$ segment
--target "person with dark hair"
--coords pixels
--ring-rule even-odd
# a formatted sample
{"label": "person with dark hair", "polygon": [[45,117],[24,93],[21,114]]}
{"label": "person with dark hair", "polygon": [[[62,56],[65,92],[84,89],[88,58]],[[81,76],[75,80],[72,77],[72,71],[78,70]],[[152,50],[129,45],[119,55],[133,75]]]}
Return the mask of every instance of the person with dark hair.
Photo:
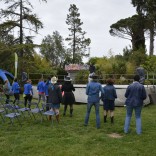
{"label": "person with dark hair", "polygon": [[27,100],[28,102],[28,106],[30,109],[30,104],[32,99],[33,91],[31,82],[33,82],[29,79],[28,79],[26,84],[24,86],[24,94],[23,92],[24,96],[24,100],[25,98],[24,104],[26,108],[27,106]]}
{"label": "person with dark hair", "polygon": [[104,115],[104,123],[108,122],[107,121],[106,118],[107,120],[108,113],[110,110],[110,116],[112,125],[114,122],[114,112],[115,104],[115,100],[117,97],[116,90],[113,84],[114,84],[114,82],[112,78],[108,78],[110,79],[107,79],[107,83],[105,87],[103,87],[104,92],[105,93],[101,95],[103,103]]}
{"label": "person with dark hair", "polygon": [[72,117],[73,113],[73,105],[75,101],[75,97],[73,93],[74,90],[75,92],[75,89],[72,83],[71,84],[72,79],[68,76],[67,77],[66,76],[64,80],[64,84],[63,84],[61,89],[62,91],[63,92],[64,92],[62,104],[64,104],[64,109],[63,116],[64,116],[66,115],[66,111],[69,104],[70,107],[70,117]]}
{"label": "person with dark hair", "polygon": [[92,62],[89,67],[89,70],[90,74],[95,73],[95,71],[96,69],[94,64]]}
{"label": "person with dark hair", "polygon": [[124,127],[124,133],[128,134],[131,119],[133,110],[135,111],[136,125],[136,132],[138,135],[142,133],[141,117],[141,113],[143,105],[143,100],[145,100],[147,96],[146,93],[146,91],[143,85],[139,83],[140,77],[139,75],[135,75],[134,78],[134,82],[128,86],[127,90],[126,88],[125,97],[127,98],[125,102],[126,106],[126,115]]}
{"label": "person with dark hair", "polygon": [[91,78],[94,74],[95,76],[95,71],[96,69],[94,64],[92,63],[90,63],[89,69],[89,73],[88,82],[92,81],[91,80],[90,76]]}
{"label": "person with dark hair", "polygon": [[20,95],[20,87],[17,81],[17,78],[15,78],[12,86],[12,90],[14,94],[14,98],[15,98],[13,102],[14,103],[17,101],[18,104],[20,97],[19,93]]}
{"label": "person with dark hair", "polygon": [[100,98],[100,92],[103,93],[103,89],[101,84],[98,82],[97,81],[97,77],[98,76],[94,75],[90,77],[91,81],[87,84],[86,91],[86,95],[88,95],[87,104],[87,109],[85,118],[84,125],[87,126],[88,124],[90,114],[92,106],[96,107],[95,108],[96,118],[96,127],[97,129],[100,128],[100,119],[99,110],[100,102],[99,104]]}

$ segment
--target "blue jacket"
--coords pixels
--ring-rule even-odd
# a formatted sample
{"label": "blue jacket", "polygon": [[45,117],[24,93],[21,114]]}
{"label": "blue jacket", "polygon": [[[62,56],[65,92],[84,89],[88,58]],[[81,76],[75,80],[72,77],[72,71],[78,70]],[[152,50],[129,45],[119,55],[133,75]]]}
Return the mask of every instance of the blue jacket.
{"label": "blue jacket", "polygon": [[44,88],[45,85],[43,81],[40,81],[37,86],[37,89],[39,93],[44,93],[45,89]]}
{"label": "blue jacket", "polygon": [[117,98],[116,90],[114,86],[112,85],[106,85],[104,88],[103,86],[104,94],[102,94],[102,101],[104,101],[104,99],[113,100],[114,102],[115,98]]}
{"label": "blue jacket", "polygon": [[125,97],[127,98],[125,102],[126,105],[129,106],[135,107],[138,106],[142,106],[143,104],[143,100],[147,99],[146,98],[146,92],[144,86],[138,82],[134,81],[136,82],[134,82],[128,86],[128,88],[126,90]]}
{"label": "blue jacket", "polygon": [[20,91],[19,92],[20,87],[18,83],[19,82],[14,82],[12,86],[12,89],[13,93],[19,93]]}
{"label": "blue jacket", "polygon": [[100,96],[99,95],[100,91],[102,93],[104,93],[102,87],[100,83],[92,81],[93,82],[88,83],[86,89],[86,95],[88,95],[88,103],[98,103],[100,100]]}
{"label": "blue jacket", "polygon": [[32,95],[33,94],[32,85],[30,83],[26,83],[24,86],[24,94],[31,94]]}
{"label": "blue jacket", "polygon": [[51,81],[47,81],[44,85],[44,91],[46,96],[48,96],[48,87],[50,83],[51,85]]}

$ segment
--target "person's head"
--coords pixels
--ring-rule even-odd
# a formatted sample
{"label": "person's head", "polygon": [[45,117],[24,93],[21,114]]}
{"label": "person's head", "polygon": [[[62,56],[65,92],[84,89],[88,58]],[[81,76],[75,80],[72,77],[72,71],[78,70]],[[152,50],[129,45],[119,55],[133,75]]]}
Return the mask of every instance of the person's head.
{"label": "person's head", "polygon": [[112,78],[108,78],[106,81],[108,85],[113,85],[114,83],[113,79]]}
{"label": "person's head", "polygon": [[29,79],[28,78],[27,83],[32,83],[31,79]]}
{"label": "person's head", "polygon": [[98,80],[98,76],[94,74],[90,76],[91,81],[97,82],[96,81]]}
{"label": "person's head", "polygon": [[71,76],[66,76],[64,79],[64,81],[71,81],[73,80],[69,77]]}
{"label": "person's head", "polygon": [[54,84],[56,84],[58,79],[57,77],[53,76],[51,79],[51,83]]}
{"label": "person's head", "polygon": [[39,82],[44,81],[44,80],[45,79],[41,78],[40,77]]}
{"label": "person's head", "polygon": [[139,75],[135,75],[133,79],[135,80],[133,81],[138,81],[139,83],[140,77]]}

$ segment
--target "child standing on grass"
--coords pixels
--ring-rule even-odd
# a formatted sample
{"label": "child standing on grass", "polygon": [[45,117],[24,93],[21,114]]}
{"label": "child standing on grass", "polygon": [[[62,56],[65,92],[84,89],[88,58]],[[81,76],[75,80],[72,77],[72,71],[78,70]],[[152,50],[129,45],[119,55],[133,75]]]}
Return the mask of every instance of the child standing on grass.
{"label": "child standing on grass", "polygon": [[3,87],[3,91],[6,97],[6,99],[5,103],[8,104],[10,99],[10,94],[9,96],[10,88],[9,81],[7,80],[5,80]]}
{"label": "child standing on grass", "polygon": [[104,123],[108,122],[107,121],[107,118],[109,111],[110,113],[111,122],[113,125],[114,121],[114,114],[115,102],[115,98],[117,98],[116,90],[113,84],[114,84],[114,82],[112,78],[108,78],[110,79],[107,79],[107,83],[105,87],[103,87],[104,94],[103,92],[102,97],[103,104],[104,114]]}
{"label": "child standing on grass", "polygon": [[14,98],[15,98],[13,102],[15,104],[17,100],[17,103],[19,103],[20,97],[20,88],[19,84],[17,80],[17,77],[16,79],[15,77],[14,82],[12,86],[12,90],[14,94]]}
{"label": "child standing on grass", "polygon": [[[62,101],[62,95],[61,90],[59,85],[57,85],[57,80],[58,80],[54,75],[51,79],[51,82],[48,87],[48,96],[49,94],[48,99],[48,104],[49,102],[51,109],[50,107],[50,111],[53,111],[54,112],[58,123],[59,123],[59,116],[60,118],[59,112],[60,104]],[[49,116],[49,120],[51,120],[51,116]]]}
{"label": "child standing on grass", "polygon": [[26,108],[27,106],[27,100],[29,104],[28,106],[30,107],[30,105],[32,98],[33,91],[32,88],[32,84],[30,83],[32,83],[30,79],[28,79],[26,84],[24,86],[24,104]]}

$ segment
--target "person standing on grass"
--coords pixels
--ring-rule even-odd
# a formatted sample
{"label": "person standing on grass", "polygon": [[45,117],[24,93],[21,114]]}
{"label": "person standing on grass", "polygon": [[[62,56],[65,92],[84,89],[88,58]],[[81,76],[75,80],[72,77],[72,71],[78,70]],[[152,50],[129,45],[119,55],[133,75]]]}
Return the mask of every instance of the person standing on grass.
{"label": "person standing on grass", "polygon": [[[49,86],[51,82],[51,78],[49,77],[48,77],[45,83],[44,90],[46,99],[45,100],[47,104],[48,102],[48,98],[49,97],[48,90],[48,86]],[[50,109],[48,105],[46,107],[46,111],[48,111]]]}
{"label": "person standing on grass", "polygon": [[71,84],[72,79],[68,76],[66,76],[64,80],[65,81],[61,88],[62,92],[64,92],[62,104],[64,104],[64,111],[63,116],[67,115],[66,114],[67,107],[69,104],[70,108],[70,117],[72,117],[73,113],[73,105],[75,101],[75,97],[73,93],[74,90],[75,92],[75,89],[72,83]]}
{"label": "person standing on grass", "polygon": [[99,128],[100,128],[100,119],[99,110],[100,102],[99,104],[100,98],[100,92],[103,93],[104,93],[103,90],[102,85],[98,82],[97,81],[97,76],[95,75],[93,75],[89,78],[91,78],[91,82],[88,83],[86,89],[86,95],[88,95],[87,104],[87,110],[85,118],[84,126],[87,126],[88,124],[90,114],[92,106],[96,107],[95,108],[96,118],[96,127]]}
{"label": "person standing on grass", "polygon": [[133,110],[135,111],[136,125],[136,132],[137,134],[141,134],[142,132],[141,115],[141,113],[143,105],[143,100],[145,100],[147,96],[146,93],[145,89],[143,85],[139,83],[140,77],[139,75],[135,75],[134,78],[134,82],[128,86],[127,90],[126,88],[125,97],[127,98],[125,102],[126,106],[126,115],[124,127],[124,133],[128,134],[131,119]]}
{"label": "person standing on grass", "polygon": [[33,91],[31,81],[32,80],[28,79],[26,84],[24,86],[24,94],[23,92],[24,96],[24,104],[26,108],[27,106],[27,100],[28,102],[28,106],[30,109],[30,104],[32,99]]}
{"label": "person standing on grass", "polygon": [[115,100],[117,97],[116,90],[113,84],[114,84],[114,82],[112,78],[108,78],[110,79],[107,79],[107,83],[105,87],[103,87],[104,93],[105,94],[102,94],[103,107],[104,111],[104,123],[108,122],[107,121],[108,112],[110,112],[111,123],[113,124],[114,122],[114,112],[115,104]]}
{"label": "person standing on grass", "polygon": [[14,98],[15,98],[13,102],[15,105],[16,100],[17,102],[18,103],[19,103],[20,95],[19,96],[20,92],[20,87],[17,81],[17,77],[16,79],[15,77],[14,82],[12,86],[12,90],[14,94]]}
{"label": "person standing on grass", "polygon": [[[59,112],[60,104],[62,101],[62,95],[61,90],[59,85],[57,85],[57,79],[54,75],[51,79],[51,82],[48,87],[48,96],[49,94],[48,98],[48,102],[50,105],[50,111],[54,111],[54,114],[55,112],[57,122],[59,123],[59,116],[60,118]],[[50,121],[51,120],[51,116],[49,116]]]}
{"label": "person standing on grass", "polygon": [[44,80],[41,78],[39,81],[38,86],[37,84],[38,96],[38,103],[40,103],[42,97],[42,100],[45,104],[45,87],[44,89],[45,85]]}
{"label": "person standing on grass", "polygon": [[7,80],[5,80],[3,87],[3,91],[6,97],[6,101],[5,102],[6,104],[9,103],[10,99],[10,88],[9,81]]}

